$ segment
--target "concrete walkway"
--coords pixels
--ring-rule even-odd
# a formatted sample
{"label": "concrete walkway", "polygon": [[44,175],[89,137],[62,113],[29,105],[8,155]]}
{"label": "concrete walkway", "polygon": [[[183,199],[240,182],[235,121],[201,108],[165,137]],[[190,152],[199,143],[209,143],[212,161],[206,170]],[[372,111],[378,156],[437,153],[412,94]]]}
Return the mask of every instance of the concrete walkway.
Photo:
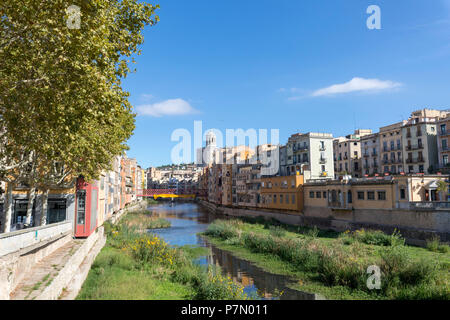
{"label": "concrete walkway", "polygon": [[49,286],[53,280],[71,257],[81,246],[86,241],[83,239],[73,239],[43,259],[33,267],[30,271],[11,294],[11,300],[33,300],[41,294],[45,288]]}

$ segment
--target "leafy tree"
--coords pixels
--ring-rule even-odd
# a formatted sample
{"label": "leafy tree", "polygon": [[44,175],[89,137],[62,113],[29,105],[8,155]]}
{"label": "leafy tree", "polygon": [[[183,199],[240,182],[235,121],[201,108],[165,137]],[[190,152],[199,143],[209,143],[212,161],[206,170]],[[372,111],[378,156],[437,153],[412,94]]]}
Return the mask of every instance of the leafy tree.
{"label": "leafy tree", "polygon": [[[131,71],[129,62],[134,62],[134,56],[140,54],[139,46],[144,42],[142,31],[146,25],[153,25],[160,19],[153,14],[159,6],[132,0],[54,0],[50,1],[34,0],[9,0],[0,2],[0,130],[3,134],[5,146],[15,146],[24,154],[34,154],[33,170],[38,175],[30,176],[32,185],[39,185],[44,194],[60,180],[54,175],[57,162],[64,166],[64,175],[70,173],[71,177],[84,176],[87,181],[96,178],[102,169],[109,169],[113,158],[127,149],[126,142],[134,130],[134,115],[128,99],[129,93],[122,89],[121,82]],[[3,176],[8,177],[18,170],[17,166],[13,168],[5,162]],[[8,150],[8,158],[14,159],[13,164],[21,163],[19,153]],[[78,16],[67,10],[72,5],[79,6],[79,29],[77,25]]]}

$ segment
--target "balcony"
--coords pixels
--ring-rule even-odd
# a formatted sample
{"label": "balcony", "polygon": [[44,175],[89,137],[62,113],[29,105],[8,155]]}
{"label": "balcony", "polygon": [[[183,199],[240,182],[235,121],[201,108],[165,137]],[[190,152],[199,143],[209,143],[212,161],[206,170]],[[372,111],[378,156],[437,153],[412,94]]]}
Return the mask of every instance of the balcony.
{"label": "balcony", "polygon": [[319,163],[324,164],[328,161],[324,158],[320,158],[319,161]]}
{"label": "balcony", "polygon": [[369,153],[364,153],[363,156],[365,158],[369,157],[370,156]]}
{"label": "balcony", "polygon": [[377,152],[373,152],[370,154],[374,157],[377,157],[378,155],[378,153]]}
{"label": "balcony", "polygon": [[411,138],[411,134],[409,131],[406,136],[407,138]]}
{"label": "balcony", "polygon": [[444,130],[440,130],[439,133],[440,136],[444,136],[449,134],[450,132],[450,131]]}
{"label": "balcony", "polygon": [[329,202],[328,203],[328,208],[333,209],[337,209],[350,210],[353,208],[347,204],[342,203],[339,201],[331,201]]}
{"label": "balcony", "polygon": [[422,132],[421,131],[417,131],[419,132],[416,132],[416,136],[418,137],[422,136]]}
{"label": "balcony", "polygon": [[409,205],[410,205],[410,209],[415,210],[421,210],[419,209],[426,210],[431,210],[429,209],[436,210],[443,210],[448,211],[450,208],[450,202],[410,202]]}
{"label": "balcony", "polygon": [[324,146],[319,146],[319,151],[325,151],[326,149],[326,147]]}
{"label": "balcony", "polygon": [[423,163],[425,162],[425,158],[423,157],[419,157],[415,158],[410,158],[406,159],[406,163]]}
{"label": "balcony", "polygon": [[304,146],[300,147],[296,150],[299,151],[305,151],[309,150],[309,147],[307,146]]}
{"label": "balcony", "polygon": [[406,150],[410,151],[413,150],[419,150],[424,148],[423,144],[419,144],[417,145],[410,145],[406,146]]}

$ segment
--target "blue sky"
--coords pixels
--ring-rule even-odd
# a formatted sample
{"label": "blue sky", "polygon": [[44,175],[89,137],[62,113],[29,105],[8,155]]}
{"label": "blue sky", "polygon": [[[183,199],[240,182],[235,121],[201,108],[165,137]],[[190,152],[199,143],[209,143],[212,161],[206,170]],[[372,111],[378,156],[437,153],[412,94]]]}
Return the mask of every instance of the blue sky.
{"label": "blue sky", "polygon": [[[134,135],[129,141],[128,156],[137,158],[143,168],[171,163],[171,150],[177,143],[171,141],[171,134],[177,127],[193,131],[194,120],[202,120],[204,131],[211,128],[224,129],[280,129],[280,142],[285,143],[290,135],[297,132],[329,132],[336,136],[349,134],[356,128],[366,128],[377,131],[379,127],[407,118],[411,111],[425,107],[441,109],[450,109],[450,0],[370,0],[280,0],[276,1],[256,0],[195,0],[191,1],[171,0],[160,0],[160,21],[156,26],[146,28],[142,55],[137,58],[137,72],[124,79],[124,87],[131,93],[130,100],[138,113]],[[378,5],[381,10],[381,30],[369,30],[365,23],[370,15],[365,12],[369,5]]]}

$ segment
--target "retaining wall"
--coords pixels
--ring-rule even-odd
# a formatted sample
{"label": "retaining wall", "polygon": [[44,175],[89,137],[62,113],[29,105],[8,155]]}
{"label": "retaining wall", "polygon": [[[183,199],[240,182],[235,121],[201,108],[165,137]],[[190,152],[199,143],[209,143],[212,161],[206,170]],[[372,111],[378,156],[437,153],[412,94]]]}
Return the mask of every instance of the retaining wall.
{"label": "retaining wall", "polygon": [[428,211],[420,210],[416,211],[400,210],[373,210],[369,209],[359,210],[335,211],[327,208],[319,208],[305,207],[304,213],[276,212],[251,209],[233,208],[220,206],[202,200],[198,200],[201,205],[216,213],[232,216],[249,217],[255,217],[262,216],[267,219],[275,219],[283,223],[301,226],[315,226],[321,229],[339,231],[363,229],[376,229],[391,234],[396,229],[401,233],[408,243],[422,246],[426,244],[426,240],[438,235],[442,242],[450,243],[450,212],[444,211]]}

